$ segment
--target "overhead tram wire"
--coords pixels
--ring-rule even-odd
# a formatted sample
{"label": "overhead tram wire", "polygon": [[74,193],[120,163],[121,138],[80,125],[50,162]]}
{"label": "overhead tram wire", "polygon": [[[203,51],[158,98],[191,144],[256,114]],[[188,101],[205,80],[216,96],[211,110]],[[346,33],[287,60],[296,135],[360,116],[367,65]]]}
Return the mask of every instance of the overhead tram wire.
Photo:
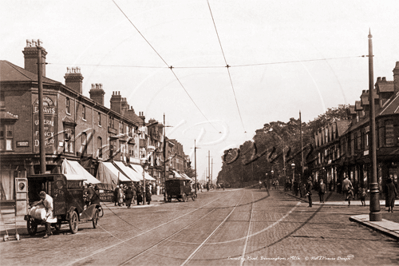
{"label": "overhead tram wire", "polygon": [[[366,57],[363,55],[359,56],[334,57],[329,58],[311,59],[300,60],[286,61],[271,62],[261,63],[244,64],[234,65],[229,65],[230,68],[247,67],[252,67],[269,65],[280,64],[299,63],[308,62],[321,61],[339,59],[346,59],[351,58]],[[165,68],[163,69],[170,68],[169,66],[151,66],[129,65],[109,65],[87,64],[78,64],[81,66],[85,66],[106,67],[116,67],[137,68],[160,69]],[[174,69],[207,69],[226,68],[226,66],[173,66]],[[46,62],[46,64],[59,65],[72,65],[69,63],[56,63]]]}
{"label": "overhead tram wire", "polygon": [[112,0],[113,2],[117,7],[130,23],[136,30],[140,35],[147,43],[158,56],[171,71],[179,83],[190,99],[202,115],[213,128],[217,131],[218,131],[216,128],[205,115],[199,107],[195,102],[182,83],[176,74],[173,69],[174,67],[168,64],[158,52],[145,37],[134,24],[129,18],[123,11],[115,1],[116,0]]}
{"label": "overhead tram wire", "polygon": [[245,127],[243,121],[240,109],[238,103],[234,87],[232,80],[231,74],[229,69],[230,67],[227,62],[226,58],[221,42],[217,29],[216,25],[211,8],[209,2],[209,0],[207,0],[207,2],[210,13],[213,23],[214,27],[218,40],[221,50],[226,66],[225,66],[227,70],[229,77],[230,82],[232,90],[234,95],[235,101],[239,115],[241,122],[243,128],[245,133],[246,133]]}

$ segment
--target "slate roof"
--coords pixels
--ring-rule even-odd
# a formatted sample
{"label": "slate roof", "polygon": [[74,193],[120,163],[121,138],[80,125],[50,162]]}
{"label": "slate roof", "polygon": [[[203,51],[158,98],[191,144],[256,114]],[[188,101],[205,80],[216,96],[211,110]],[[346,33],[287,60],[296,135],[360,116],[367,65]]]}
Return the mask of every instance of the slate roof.
{"label": "slate roof", "polygon": [[399,114],[399,92],[397,92],[396,95],[395,95],[389,99],[385,106],[378,115],[386,115],[395,114]]}
{"label": "slate roof", "polygon": [[[24,69],[5,60],[0,60],[0,82],[38,82],[38,78],[37,74],[35,74]],[[60,82],[44,77],[42,77],[42,81],[43,83],[54,84],[60,84]]]}

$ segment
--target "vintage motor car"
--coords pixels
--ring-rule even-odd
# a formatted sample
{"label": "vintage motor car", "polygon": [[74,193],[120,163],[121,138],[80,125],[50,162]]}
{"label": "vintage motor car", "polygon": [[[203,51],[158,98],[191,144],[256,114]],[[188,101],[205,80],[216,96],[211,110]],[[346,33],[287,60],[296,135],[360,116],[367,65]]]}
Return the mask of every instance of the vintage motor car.
{"label": "vintage motor car", "polygon": [[190,196],[193,201],[194,201],[197,196],[195,192],[196,191],[192,189],[191,184],[191,180],[182,178],[170,178],[172,179],[167,179],[165,182],[165,186],[164,201],[167,202],[171,202],[172,198],[176,198],[179,201],[183,200],[181,201],[186,202]]}
{"label": "vintage motor car", "polygon": [[[103,210],[100,205],[94,204],[87,206],[85,204],[83,195],[84,191],[84,183],[85,179],[77,175],[65,174],[42,174],[38,175],[28,176],[28,188],[29,206],[40,200],[39,191],[44,191],[53,198],[53,212],[56,222],[51,224],[56,230],[60,230],[62,224],[68,224],[73,235],[78,232],[79,223],[92,221],[93,227],[96,228],[99,218],[103,216]],[[35,218],[28,214],[24,218],[27,222],[27,227],[28,233],[32,236],[36,234],[38,225],[43,225],[46,223],[40,219]]]}

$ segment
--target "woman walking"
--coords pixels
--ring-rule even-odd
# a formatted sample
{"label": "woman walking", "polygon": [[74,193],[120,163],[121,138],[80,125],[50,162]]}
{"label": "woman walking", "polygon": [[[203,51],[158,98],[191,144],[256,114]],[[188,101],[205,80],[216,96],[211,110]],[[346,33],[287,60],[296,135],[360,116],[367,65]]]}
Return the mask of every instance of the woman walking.
{"label": "woman walking", "polygon": [[324,183],[323,179],[320,180],[319,189],[319,195],[320,203],[324,203],[324,197],[326,190],[326,185]]}
{"label": "woman walking", "polygon": [[133,196],[133,191],[131,186],[129,186],[126,191],[125,198],[126,196],[126,204],[127,208],[130,208]]}
{"label": "woman walking", "polygon": [[386,204],[388,208],[388,212],[389,212],[393,213],[393,209],[395,205],[395,198],[396,198],[398,194],[392,179],[391,177],[387,179],[387,186],[386,184],[387,192],[386,190],[387,196],[387,200]]}

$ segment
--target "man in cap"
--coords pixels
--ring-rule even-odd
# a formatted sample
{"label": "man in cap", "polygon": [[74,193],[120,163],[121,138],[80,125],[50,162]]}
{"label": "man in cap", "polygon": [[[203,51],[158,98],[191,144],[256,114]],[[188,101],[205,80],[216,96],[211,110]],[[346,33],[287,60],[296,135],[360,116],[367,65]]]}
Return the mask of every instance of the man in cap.
{"label": "man in cap", "polygon": [[44,191],[41,191],[39,195],[41,200],[32,206],[36,206],[42,203],[45,209],[46,213],[44,220],[46,222],[45,227],[46,225],[46,232],[43,238],[47,238],[52,234],[51,229],[51,225],[48,221],[49,219],[53,219],[53,198]]}

